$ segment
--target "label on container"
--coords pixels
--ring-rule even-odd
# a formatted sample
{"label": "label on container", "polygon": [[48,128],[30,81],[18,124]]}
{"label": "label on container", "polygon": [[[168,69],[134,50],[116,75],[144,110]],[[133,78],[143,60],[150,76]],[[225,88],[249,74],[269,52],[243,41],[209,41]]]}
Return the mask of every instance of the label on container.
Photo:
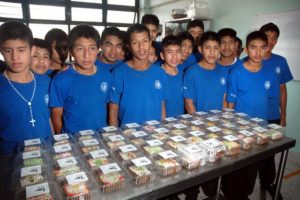
{"label": "label on container", "polygon": [[78,172],[80,173],[71,174],[66,176],[67,183],[70,185],[76,185],[80,183],[88,181],[88,178],[85,172]]}
{"label": "label on container", "polygon": [[174,137],[169,137],[175,142],[179,142],[184,141],[187,139],[185,137],[181,136],[172,136]]}
{"label": "label on container", "polygon": [[245,120],[240,120],[236,122],[243,125],[247,125],[251,123]]}
{"label": "label on container", "polygon": [[139,127],[139,124],[135,123],[129,123],[124,125],[128,128],[135,128]]}
{"label": "label on container", "polygon": [[20,176],[23,177],[31,175],[41,174],[42,173],[41,169],[41,165],[38,165],[34,166],[21,168],[21,171]]}
{"label": "label on container", "polygon": [[273,129],[279,129],[284,128],[282,126],[275,124],[270,124],[267,126]]}
{"label": "label on container", "polygon": [[125,153],[128,152],[133,151],[137,151],[137,148],[131,144],[130,145],[126,145],[122,146],[119,147],[120,150]]}
{"label": "label on container", "polygon": [[232,115],[224,114],[221,116],[226,119],[230,119],[234,118]]}
{"label": "label on container", "polygon": [[151,164],[151,161],[146,157],[141,157],[139,158],[138,158],[131,160],[133,164],[137,167],[145,166]]}
{"label": "label on container", "polygon": [[191,124],[198,126],[196,125],[200,125],[204,124],[204,122],[200,120],[195,120],[190,122],[193,123]]}
{"label": "label on container", "polygon": [[217,110],[211,110],[209,111],[215,114],[220,113],[223,111]]}
{"label": "label on container", "polygon": [[231,112],[233,112],[235,110],[231,108],[225,108],[224,111]]}
{"label": "label on container", "polygon": [[112,141],[112,142],[125,140],[125,138],[121,135],[111,135],[113,136],[108,136],[109,140]]}
{"label": "label on container", "polygon": [[201,151],[200,147],[197,146],[197,145],[191,144],[193,145],[188,145],[183,147],[188,153],[192,154],[197,153]]}
{"label": "label on container", "polygon": [[187,128],[187,126],[183,124],[174,124],[173,127],[177,129],[180,129]]}
{"label": "label on container", "polygon": [[158,128],[154,129],[155,132],[160,133],[165,133],[169,132],[169,130],[165,128]]}
{"label": "label on container", "polygon": [[208,130],[212,132],[215,132],[220,131],[223,129],[219,129],[221,128],[214,126],[210,126],[212,127],[207,127]]}
{"label": "label on container", "polygon": [[260,118],[251,118],[252,121],[259,122],[263,122],[264,120]]}
{"label": "label on container", "polygon": [[145,141],[148,142],[146,143],[150,145],[148,146],[156,146],[163,145],[163,142],[157,139],[153,139],[155,140],[149,140]]}
{"label": "label on container", "polygon": [[247,114],[240,112],[236,113],[235,114],[241,117],[246,117],[247,115]]}
{"label": "label on container", "polygon": [[229,135],[222,137],[228,141],[235,141],[240,139],[232,135]]}
{"label": "label on container", "polygon": [[106,126],[108,127],[104,127],[103,130],[106,132],[110,132],[119,130],[116,128],[118,127],[112,126]]}
{"label": "label on container", "polygon": [[268,130],[262,127],[258,126],[259,127],[254,127],[253,130],[260,132],[260,133],[265,132]]}
{"label": "label on container", "polygon": [[151,125],[157,125],[161,123],[156,120],[149,120],[151,121],[146,121],[146,124]]}
{"label": "label on container", "polygon": [[47,182],[39,184],[38,184],[26,187],[26,197],[27,199],[30,198],[37,196],[43,195],[46,194],[50,194],[50,191],[49,186]]}
{"label": "label on container", "polygon": [[53,136],[55,141],[60,141],[69,139],[69,135],[67,134],[58,134]]}
{"label": "label on container", "polygon": [[91,151],[90,154],[93,159],[94,159],[102,157],[106,157],[109,156],[108,152],[104,149],[99,149],[101,150]]}
{"label": "label on container", "polygon": [[216,117],[207,117],[209,118],[205,118],[208,120],[214,122],[214,121],[218,121],[220,119]]}
{"label": "label on container", "polygon": [[180,115],[181,117],[185,119],[192,118],[192,115],[188,114],[183,114],[185,115]]}
{"label": "label on container", "polygon": [[64,145],[60,145],[54,146],[54,149],[55,153],[61,153],[65,152],[70,151],[72,150],[70,144],[62,144]]}
{"label": "label on container", "polygon": [[208,114],[206,113],[208,112],[200,111],[195,113],[200,116]]}
{"label": "label on container", "polygon": [[245,130],[242,130],[238,132],[248,137],[251,136],[255,135],[255,133]]}
{"label": "label on container", "polygon": [[57,160],[57,162],[60,168],[63,168],[73,166],[77,164],[77,162],[75,158],[73,157],[67,157],[69,158],[65,158]]}
{"label": "label on container", "polygon": [[101,170],[103,174],[107,174],[115,172],[121,171],[121,169],[118,165],[117,163],[113,163],[109,164],[100,166],[100,170]]}
{"label": "label on container", "polygon": [[162,152],[159,153],[159,154],[163,159],[167,159],[177,157],[177,154],[170,150]]}
{"label": "label on container", "polygon": [[212,149],[220,146],[223,145],[221,142],[213,138],[205,140],[201,143]]}
{"label": "label on container", "polygon": [[35,139],[25,140],[24,143],[25,146],[38,145],[42,144],[41,143],[41,140],[38,138]]}
{"label": "label on container", "polygon": [[82,142],[84,147],[90,146],[97,145],[99,144],[98,140],[94,139],[90,139],[88,140],[83,140]]}
{"label": "label on container", "polygon": [[79,133],[81,136],[92,135],[96,133],[92,130],[90,129],[89,129],[87,130],[83,130],[79,131]]}
{"label": "label on container", "polygon": [[24,160],[27,159],[33,158],[37,158],[41,157],[41,153],[40,150],[38,150],[36,151],[24,152],[22,155],[22,156]]}
{"label": "label on container", "polygon": [[130,133],[136,138],[147,136],[148,134],[143,131],[137,131]]}
{"label": "label on container", "polygon": [[163,119],[168,122],[172,122],[177,120],[177,119],[173,117],[170,117]]}
{"label": "label on container", "polygon": [[206,134],[200,131],[192,131],[188,133],[194,136],[201,136]]}

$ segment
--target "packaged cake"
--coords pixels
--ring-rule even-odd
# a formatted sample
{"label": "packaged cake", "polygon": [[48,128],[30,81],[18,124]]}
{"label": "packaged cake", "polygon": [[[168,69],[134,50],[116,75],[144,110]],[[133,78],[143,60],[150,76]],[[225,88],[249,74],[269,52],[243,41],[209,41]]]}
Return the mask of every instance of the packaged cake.
{"label": "packaged cake", "polygon": [[106,126],[108,127],[103,127],[102,129],[102,133],[111,133],[120,132],[120,129],[118,127],[114,126]]}
{"label": "packaged cake", "polygon": [[268,134],[264,133],[256,133],[256,144],[260,145],[267,144],[269,142],[270,138]]}
{"label": "packaged cake", "polygon": [[268,136],[269,134],[269,138],[272,140],[279,140],[283,138],[283,134],[279,131],[274,129],[267,129],[269,130],[265,132]]}
{"label": "packaged cake", "polygon": [[69,158],[65,158],[57,160],[54,167],[54,174],[56,178],[64,177],[65,176],[71,174],[76,173],[80,171],[79,163],[78,163],[77,159],[74,158],[76,157],[67,157]]}
{"label": "packaged cake", "polygon": [[120,146],[122,146],[126,144],[125,142],[125,138],[122,135],[118,134],[116,135],[108,136],[106,139],[106,144],[110,150],[114,150],[118,148]]}
{"label": "packaged cake", "polygon": [[92,151],[88,154],[87,158],[87,162],[90,167],[93,168],[99,167],[103,165],[106,165],[110,163],[109,159],[109,155],[107,151],[104,149],[99,149],[101,150]]}
{"label": "packaged cake", "polygon": [[23,151],[26,152],[32,151],[36,151],[44,149],[48,148],[47,147],[46,142],[43,140],[39,138],[37,138],[33,139],[25,140],[23,144]]}
{"label": "packaged cake", "polygon": [[130,129],[136,129],[136,130],[140,128],[140,125],[137,123],[128,123],[122,126],[123,130]]}
{"label": "packaged cake", "polygon": [[177,121],[179,119],[172,117],[168,117],[163,119],[163,123],[166,124],[172,123]]}
{"label": "packaged cake", "polygon": [[65,199],[70,200],[87,200],[91,198],[91,189],[88,182],[89,180],[85,172],[82,171],[77,173],[67,175],[65,178],[65,180],[61,183],[63,190],[63,192]]}
{"label": "packaged cake", "polygon": [[55,134],[57,135],[53,135],[53,137],[51,141],[53,146],[63,145],[66,144],[70,144],[71,140],[71,137],[67,134]]}
{"label": "packaged cake", "polygon": [[138,157],[139,153],[138,149],[133,145],[131,144],[127,145],[121,146],[118,147],[118,151],[116,153],[117,157],[123,162],[123,164],[133,159]]}
{"label": "packaged cake", "polygon": [[80,148],[82,153],[86,154],[92,151],[98,150],[100,149],[100,145],[98,140],[94,138],[95,139],[92,139],[80,141]]}
{"label": "packaged cake", "polygon": [[156,169],[159,174],[163,176],[167,176],[175,174],[181,171],[181,166],[177,160],[178,159],[170,158],[163,158],[155,161],[155,163]]}
{"label": "packaged cake", "polygon": [[145,144],[145,140],[140,138],[136,138],[138,139],[131,139],[130,142],[136,146],[139,147]]}
{"label": "packaged cake", "polygon": [[206,160],[205,162],[206,155],[204,150],[199,147],[200,146],[193,144],[189,144],[191,145],[186,145],[179,148],[177,152],[178,152],[179,157],[181,158],[181,162],[182,166],[188,169],[194,169],[200,167],[200,166],[205,164]]}
{"label": "packaged cake", "polygon": [[34,166],[21,168],[20,175],[20,185],[21,187],[25,187],[36,184],[41,183],[46,181],[46,177],[45,172],[42,171],[42,169],[41,165],[38,165]]}
{"label": "packaged cake", "polygon": [[55,160],[66,158],[69,157],[74,156],[73,154],[74,148],[73,150],[70,144],[70,143],[67,143],[65,144],[53,146],[53,153],[52,157],[54,161]]}
{"label": "packaged cake", "polygon": [[130,139],[146,139],[149,135],[144,131],[133,131],[132,133],[131,131]]}
{"label": "packaged cake", "polygon": [[185,145],[184,144],[180,142],[175,142],[171,140],[169,141],[168,141],[165,143],[167,148],[169,148],[173,150],[176,150],[181,147]]}
{"label": "packaged cake", "polygon": [[160,146],[143,146],[142,148],[147,155],[150,156],[154,156],[158,154],[160,152],[164,151],[164,149]]}
{"label": "packaged cake", "polygon": [[173,135],[177,136],[181,136],[185,135],[186,132],[184,130],[180,129],[174,129],[170,131],[170,134]]}
{"label": "packaged cake", "polygon": [[138,130],[134,128],[129,128],[131,129],[126,129],[122,131],[122,133],[123,135],[128,137],[131,136],[132,133],[138,131]]}
{"label": "packaged cake", "polygon": [[226,148],[224,144],[220,141],[214,138],[210,138],[212,139],[203,140],[202,142],[198,143],[199,147],[204,149],[207,156],[206,158],[208,162],[214,162],[225,155],[225,152]]}
{"label": "packaged cake", "polygon": [[128,167],[128,170],[130,174],[132,177],[133,182],[135,185],[139,185],[146,184],[150,182],[155,180],[155,175],[152,173],[150,168],[152,167],[152,162],[146,157],[138,157],[140,158],[133,159],[132,158],[131,163]]}
{"label": "packaged cake", "polygon": [[55,195],[55,191],[51,190],[49,185],[48,182],[42,182],[44,183],[34,184],[36,185],[27,186],[25,190],[25,196],[26,200],[54,200]]}
{"label": "packaged cake", "polygon": [[189,138],[188,136],[186,143],[189,144],[194,144],[199,143],[204,140],[200,137],[196,136],[190,136]]}
{"label": "packaged cake", "polygon": [[226,148],[226,155],[230,155],[230,156],[239,154],[240,153],[241,145],[238,143],[234,141],[223,141],[224,144]]}
{"label": "packaged cake", "polygon": [[80,133],[76,134],[77,141],[80,141],[94,139],[96,136],[96,132],[94,130],[90,130],[91,129],[87,130],[83,130],[78,132]]}
{"label": "packaged cake", "polygon": [[109,193],[119,191],[125,188],[125,177],[121,169],[117,164],[118,163],[110,163],[112,164],[104,165],[100,166],[98,173],[98,177],[100,184],[101,191],[104,193]]}
{"label": "packaged cake", "polygon": [[34,151],[31,151],[22,153],[22,161],[23,167],[28,167],[38,165],[43,165],[45,163],[45,159],[46,159],[44,154],[40,151],[42,150],[38,150]]}

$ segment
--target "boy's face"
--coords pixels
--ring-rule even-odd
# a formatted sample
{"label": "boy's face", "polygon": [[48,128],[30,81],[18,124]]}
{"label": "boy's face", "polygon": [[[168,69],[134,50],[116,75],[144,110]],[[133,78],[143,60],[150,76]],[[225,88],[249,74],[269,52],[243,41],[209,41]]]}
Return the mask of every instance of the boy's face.
{"label": "boy's face", "polygon": [[35,53],[33,54],[31,67],[30,67],[33,72],[40,74],[45,74],[47,71],[49,67],[50,63],[50,58],[48,50],[44,48],[36,47]]}
{"label": "boy's face", "polygon": [[182,55],[181,48],[179,45],[169,45],[161,52],[161,56],[164,61],[165,65],[169,66],[170,67],[176,68],[179,63],[180,63]]}
{"label": "boy's face", "polygon": [[15,39],[11,40],[8,40],[3,43],[1,47],[1,53],[9,70],[14,73],[20,73],[25,71],[28,70],[31,62],[31,57],[33,54],[35,50],[35,48],[30,48],[28,42],[19,39],[13,40]]}
{"label": "boy's face", "polygon": [[217,41],[213,40],[206,40],[203,45],[198,47],[198,50],[202,53],[203,59],[206,63],[210,64],[214,64],[218,58],[220,53],[220,45]]}
{"label": "boy's face", "polygon": [[224,57],[230,57],[235,56],[235,54],[237,50],[237,43],[235,39],[236,38],[233,38],[229,36],[225,36],[221,38],[221,47],[220,52],[221,50],[221,55]]}
{"label": "boy's face", "polygon": [[261,63],[266,53],[267,49],[267,45],[263,40],[259,39],[254,39],[256,40],[251,41],[247,47],[246,48],[246,49],[249,59],[250,60],[255,63]]}
{"label": "boy's face", "polygon": [[102,46],[101,47],[101,54],[104,59],[104,62],[111,64],[113,64],[119,59],[122,52],[122,40],[115,36],[109,35],[111,36],[107,36],[103,42]]}
{"label": "boy's face", "polygon": [[156,53],[155,48],[151,46],[150,48],[149,55],[149,60],[152,64],[153,63],[157,60],[157,57]]}
{"label": "boy's face", "polygon": [[89,38],[79,37],[75,42],[71,52],[77,66],[83,69],[89,69],[93,68],[94,64],[95,60],[96,62],[98,49],[95,39]]}
{"label": "boy's face", "polygon": [[130,36],[130,42],[129,47],[133,55],[133,57],[139,60],[148,60],[149,58],[149,52],[151,44],[151,42],[147,32],[143,32],[137,33],[139,32],[132,32]]}
{"label": "boy's face", "polygon": [[194,41],[198,41],[201,37],[203,33],[204,32],[202,28],[198,26],[194,27],[192,27],[188,29],[188,31],[192,36],[194,39]]}
{"label": "boy's face", "polygon": [[185,40],[183,40],[181,44],[182,55],[181,60],[183,61],[187,59],[191,54],[193,50],[193,45],[192,41],[191,41],[187,39]]}
{"label": "boy's face", "polygon": [[268,46],[267,51],[268,53],[272,52],[273,49],[277,43],[278,39],[278,36],[276,32],[274,31],[268,31],[264,33],[267,35],[268,41]]}
{"label": "boy's face", "polygon": [[155,41],[159,31],[157,26],[153,24],[145,24],[145,25],[149,31],[150,32],[150,36],[152,41]]}

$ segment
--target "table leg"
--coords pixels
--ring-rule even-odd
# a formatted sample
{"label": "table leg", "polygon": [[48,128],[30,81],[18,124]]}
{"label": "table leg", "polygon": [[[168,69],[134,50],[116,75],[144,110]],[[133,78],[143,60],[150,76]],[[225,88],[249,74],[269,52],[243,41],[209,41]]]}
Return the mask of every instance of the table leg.
{"label": "table leg", "polygon": [[289,150],[285,150],[281,152],[281,155],[279,165],[278,172],[276,178],[275,184],[276,188],[275,197],[274,195],[274,200],[277,200],[278,196],[279,195],[282,182],[282,180],[284,172],[287,159]]}
{"label": "table leg", "polygon": [[221,183],[222,176],[219,176],[218,179],[218,183],[216,197],[215,199],[218,200],[220,197]]}

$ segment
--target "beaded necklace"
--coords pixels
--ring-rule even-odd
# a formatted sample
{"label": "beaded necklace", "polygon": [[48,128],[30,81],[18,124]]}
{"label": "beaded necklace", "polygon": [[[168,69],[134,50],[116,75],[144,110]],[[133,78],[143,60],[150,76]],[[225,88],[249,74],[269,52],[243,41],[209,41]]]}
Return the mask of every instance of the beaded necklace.
{"label": "beaded necklace", "polygon": [[34,128],[36,120],[34,119],[32,109],[32,102],[35,95],[36,89],[36,80],[32,72],[30,71],[33,78],[34,84],[32,95],[30,99],[31,100],[28,100],[17,90],[8,77],[6,73],[6,71],[4,71],[4,75],[8,81],[13,90],[19,95],[17,96],[20,96],[23,101],[27,103],[30,113],[31,120],[29,121],[32,125]]}

